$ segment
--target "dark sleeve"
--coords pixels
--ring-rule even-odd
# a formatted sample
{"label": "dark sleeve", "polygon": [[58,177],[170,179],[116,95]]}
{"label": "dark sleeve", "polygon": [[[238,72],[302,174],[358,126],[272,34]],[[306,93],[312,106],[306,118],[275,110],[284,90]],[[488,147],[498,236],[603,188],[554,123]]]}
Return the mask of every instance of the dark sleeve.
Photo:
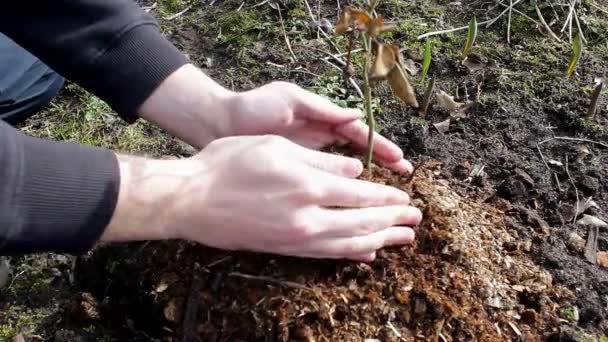
{"label": "dark sleeve", "polygon": [[110,222],[118,197],[120,176],[117,158],[113,152],[109,150],[74,143],[49,141],[24,135],[4,122],[0,121],[0,255],[6,255],[53,251],[60,253],[68,253],[79,254],[92,248]]}
{"label": "dark sleeve", "polygon": [[78,84],[109,104],[124,120],[130,123],[137,119],[137,111],[140,106],[164,79],[181,66],[189,62],[187,57],[182,53],[161,34],[157,23],[151,15],[143,10],[133,0],[69,0],[47,1],[19,0],[17,1],[4,1],[0,7],[0,31],[28,50],[64,77]]}

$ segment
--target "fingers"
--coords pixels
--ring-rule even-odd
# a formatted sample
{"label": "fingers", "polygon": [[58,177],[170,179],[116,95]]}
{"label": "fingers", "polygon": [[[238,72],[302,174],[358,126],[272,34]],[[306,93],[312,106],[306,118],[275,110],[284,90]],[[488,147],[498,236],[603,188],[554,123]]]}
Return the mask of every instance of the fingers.
{"label": "fingers", "polygon": [[391,226],[409,226],[411,227],[419,225],[422,219],[422,214],[419,209],[410,206],[398,205],[363,208],[361,209],[324,209],[319,216],[319,226],[324,228],[320,230],[319,236],[326,237],[346,237],[366,235],[385,229]]}
{"label": "fingers", "polygon": [[[399,168],[395,171],[403,170],[410,173],[410,166],[412,165],[407,162],[402,162],[403,158],[403,153],[400,148],[389,140],[378,133],[374,133],[374,150],[375,158],[386,165],[393,165]],[[360,120],[356,120],[340,125],[335,128],[336,133],[343,136],[355,144],[358,148],[363,149],[367,148],[368,144],[368,135],[369,129],[367,125]]]}
{"label": "fingers", "polygon": [[[325,175],[318,174],[318,179],[323,182],[322,187],[324,190],[321,198],[317,199],[316,205],[328,207],[336,207],[359,208],[380,206],[393,205],[406,205],[410,203],[410,197],[405,191],[389,186],[369,181],[349,178],[337,177],[329,177]],[[362,163],[359,167],[363,168]]]}
{"label": "fingers", "polygon": [[[304,162],[315,169],[331,173],[337,176],[341,177],[354,178],[359,176],[363,171],[363,165],[360,160],[335,154],[322,152],[302,147]],[[319,174],[319,178],[326,177],[328,176]]]}
{"label": "fingers", "polygon": [[306,253],[310,255],[315,255],[320,258],[345,258],[364,261],[366,257],[372,259],[373,254],[379,249],[390,246],[410,244],[415,239],[415,234],[413,229],[405,227],[390,227],[383,230],[375,232],[370,234],[352,237],[338,238],[324,241],[311,245]]}
{"label": "fingers", "polygon": [[280,87],[281,91],[288,96],[293,109],[297,116],[332,124],[338,124],[348,122],[360,118],[361,112],[355,109],[343,108],[333,103],[328,99],[304,89],[292,83],[280,82],[276,82],[277,86]]}

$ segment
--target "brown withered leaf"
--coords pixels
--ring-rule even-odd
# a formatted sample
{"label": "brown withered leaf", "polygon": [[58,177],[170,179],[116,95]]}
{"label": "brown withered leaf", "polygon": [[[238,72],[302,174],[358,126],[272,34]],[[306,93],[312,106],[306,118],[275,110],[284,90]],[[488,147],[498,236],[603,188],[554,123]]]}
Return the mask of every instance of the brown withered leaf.
{"label": "brown withered leaf", "polygon": [[373,49],[375,52],[375,59],[372,64],[371,68],[370,75],[369,75],[372,80],[385,79],[395,66],[397,61],[397,57],[395,54],[395,49],[389,45],[382,43],[374,43]]}
{"label": "brown withered leaf", "polygon": [[462,118],[466,117],[466,112],[473,106],[473,102],[466,103],[456,102],[454,99],[454,97],[441,90],[440,90],[436,97],[439,107],[445,110],[449,113],[451,117],[456,118]]}
{"label": "brown withered leaf", "polygon": [[372,19],[369,23],[368,29],[368,33],[372,38],[376,37],[382,33],[396,30],[398,26],[394,24],[385,24],[384,22],[384,18],[382,17],[377,17],[379,18]]}
{"label": "brown withered leaf", "polygon": [[348,31],[349,28],[354,26],[358,30],[363,31],[367,31],[372,19],[367,12],[363,10],[350,7],[346,7],[340,16],[340,17],[334,28],[334,35],[340,35]]}
{"label": "brown withered leaf", "polygon": [[419,107],[415,92],[408,79],[404,68],[401,63],[396,63],[394,68],[389,73],[387,79],[388,83],[389,83],[394,94],[407,104],[415,108]]}
{"label": "brown withered leaf", "polygon": [[334,31],[334,35],[340,35],[348,31],[349,28],[351,23],[351,17],[349,9],[345,9],[341,14],[339,19],[335,26]]}

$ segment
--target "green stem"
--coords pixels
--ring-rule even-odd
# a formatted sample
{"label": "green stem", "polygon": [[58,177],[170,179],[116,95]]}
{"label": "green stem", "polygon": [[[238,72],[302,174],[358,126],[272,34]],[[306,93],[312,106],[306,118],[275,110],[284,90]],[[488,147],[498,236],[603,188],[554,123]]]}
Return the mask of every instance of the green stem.
{"label": "green stem", "polygon": [[368,147],[366,157],[366,168],[371,171],[371,165],[373,154],[374,145],[373,143],[373,139],[375,131],[375,121],[371,107],[371,88],[369,80],[369,71],[371,64],[371,38],[367,34],[363,34],[363,39],[366,55],[364,63],[364,86],[365,90],[364,95],[365,107],[367,118],[367,122],[369,127],[368,140]]}

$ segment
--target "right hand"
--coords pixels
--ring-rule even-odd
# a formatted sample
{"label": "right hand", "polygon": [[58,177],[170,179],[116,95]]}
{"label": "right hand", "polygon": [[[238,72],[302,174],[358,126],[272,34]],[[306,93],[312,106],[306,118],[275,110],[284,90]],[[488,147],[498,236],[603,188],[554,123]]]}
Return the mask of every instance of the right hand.
{"label": "right hand", "polygon": [[414,239],[414,231],[409,227],[418,225],[422,218],[421,212],[410,205],[407,193],[392,187],[356,179],[364,169],[360,160],[307,149],[284,138],[273,136],[241,136],[215,140],[194,157],[184,162],[199,164],[192,168],[196,170],[176,193],[165,218],[169,235],[179,238],[196,241],[205,245],[228,250],[243,250],[313,258],[345,258],[372,262],[377,250],[385,246],[407,244]]}

